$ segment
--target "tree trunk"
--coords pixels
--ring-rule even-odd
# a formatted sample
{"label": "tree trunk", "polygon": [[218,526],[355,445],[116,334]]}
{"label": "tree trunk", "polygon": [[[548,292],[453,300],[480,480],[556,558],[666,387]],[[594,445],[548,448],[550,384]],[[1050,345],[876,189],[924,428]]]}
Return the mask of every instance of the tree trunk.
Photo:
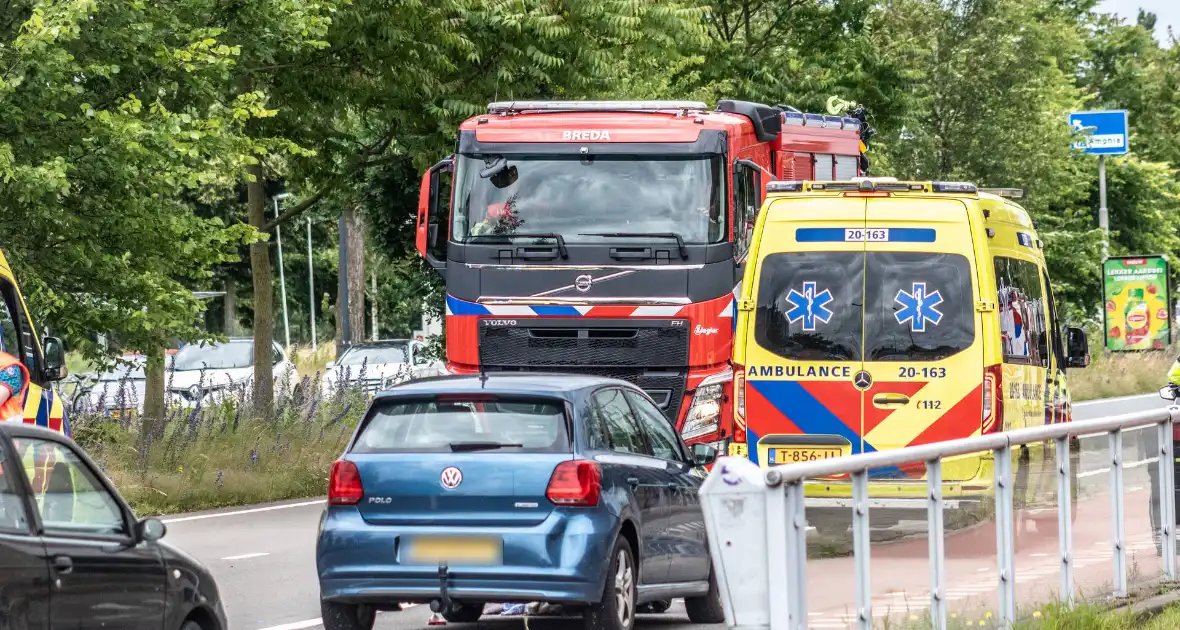
{"label": "tree trunk", "polygon": [[[269,418],[273,404],[273,350],[274,320],[273,269],[271,265],[268,241],[260,241],[250,245],[250,255],[253,286],[254,308],[254,373],[253,394],[255,418]],[[247,182],[247,191],[249,223],[260,231],[266,224],[266,197],[261,164],[248,166],[248,173],[253,176],[254,181]]]}
{"label": "tree trunk", "polygon": [[159,429],[163,423],[166,415],[166,398],[165,394],[166,376],[165,351],[161,348],[154,348],[148,352],[145,368],[145,379],[144,412],[141,421],[141,436],[145,444],[153,436],[159,436]]}
{"label": "tree trunk", "polygon": [[348,313],[349,321],[350,343],[362,342],[365,338],[366,324],[364,297],[366,293],[364,233],[365,228],[362,217],[356,212],[355,208],[348,208],[345,213],[349,226],[347,235],[349,242],[347,268],[349,293]]}
{"label": "tree trunk", "polygon": [[236,283],[232,276],[226,278],[224,282],[225,297],[224,298],[224,334],[228,337],[234,337],[237,333]]}

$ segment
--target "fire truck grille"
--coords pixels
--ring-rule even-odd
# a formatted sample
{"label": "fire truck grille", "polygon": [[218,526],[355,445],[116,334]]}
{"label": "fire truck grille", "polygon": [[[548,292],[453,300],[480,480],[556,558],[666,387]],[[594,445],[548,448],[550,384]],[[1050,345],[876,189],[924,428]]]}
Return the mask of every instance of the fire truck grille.
{"label": "fire truck grille", "polygon": [[688,365],[689,337],[687,324],[671,327],[667,321],[652,322],[648,325],[609,326],[597,323],[593,327],[562,325],[567,323],[542,320],[528,320],[528,326],[495,326],[485,324],[497,320],[483,320],[479,333],[480,362],[486,366],[545,368],[578,366],[604,368],[628,367],[685,369]]}
{"label": "fire truck grille", "polygon": [[489,371],[527,371],[590,374],[613,377],[632,382],[649,393],[673,420],[677,418],[686,386],[689,351],[689,328],[686,320],[594,320],[591,327],[586,320],[537,318],[516,320],[481,320],[479,331],[479,352],[481,364]]}
{"label": "fire truck grille", "polygon": [[565,367],[561,368],[501,368],[490,366],[486,368],[489,372],[547,372],[599,376],[619,379],[631,382],[645,391],[665,413],[665,415],[675,423],[679,415],[685,392],[687,377],[687,371],[650,373],[641,369],[610,369]]}

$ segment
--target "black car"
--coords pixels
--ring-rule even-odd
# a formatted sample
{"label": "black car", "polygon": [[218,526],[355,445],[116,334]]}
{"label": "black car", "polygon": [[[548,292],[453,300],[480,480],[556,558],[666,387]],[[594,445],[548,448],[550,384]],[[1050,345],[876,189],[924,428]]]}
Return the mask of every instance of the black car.
{"label": "black car", "polygon": [[228,625],[217,588],[209,571],[192,557],[160,541],[166,532],[163,522],[152,518],[139,521],[102,472],[73,441],[56,432],[21,423],[0,423],[0,628],[16,630],[80,628],[194,630],[223,630]]}

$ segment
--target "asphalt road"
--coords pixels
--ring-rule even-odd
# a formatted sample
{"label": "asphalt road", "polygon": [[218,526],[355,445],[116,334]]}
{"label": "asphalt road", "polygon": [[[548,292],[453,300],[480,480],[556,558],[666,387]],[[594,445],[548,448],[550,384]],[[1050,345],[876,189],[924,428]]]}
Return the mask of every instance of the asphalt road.
{"label": "asphalt road", "polygon": [[[314,557],[316,532],[324,501],[315,500],[169,517],[167,540],[198,558],[211,568],[219,584],[233,630],[295,630],[321,627]],[[1084,438],[1080,480],[1087,497],[1081,502],[1074,534],[1078,585],[1085,592],[1098,592],[1111,580],[1110,532],[1106,441],[1105,437]],[[873,582],[875,615],[922,615],[929,601],[926,541],[922,539],[873,546]],[[950,607],[958,615],[983,618],[995,599],[994,529],[986,526],[947,536],[947,566],[951,580]],[[854,603],[853,569],[849,557],[809,561],[809,606],[812,628],[844,628]],[[1134,439],[1126,439],[1127,536],[1134,580],[1159,570],[1147,522],[1147,474]],[[1025,536],[1017,544],[1017,578],[1022,604],[1050,599],[1058,585],[1056,531]],[[1164,404],[1156,395],[1077,403],[1074,417],[1084,419],[1148,409]],[[426,606],[416,606],[405,610],[379,614],[377,628],[405,630],[425,628],[430,614]],[[638,627],[692,630],[680,601],[666,614],[640,617]],[[477,627],[495,630],[521,627],[520,617],[493,617],[483,618]],[[529,618],[531,630],[562,630],[575,627],[569,620]]]}

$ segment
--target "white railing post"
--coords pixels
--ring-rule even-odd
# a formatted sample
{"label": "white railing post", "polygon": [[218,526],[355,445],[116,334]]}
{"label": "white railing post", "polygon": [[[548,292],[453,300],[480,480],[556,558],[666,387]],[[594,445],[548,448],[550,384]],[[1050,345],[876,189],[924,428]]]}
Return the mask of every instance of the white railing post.
{"label": "white railing post", "polygon": [[1172,581],[1176,581],[1176,538],[1175,463],[1173,437],[1173,423],[1170,410],[1168,420],[1159,425],[1159,454],[1160,506],[1159,515],[1162,521],[1161,533],[1163,537],[1162,543],[1163,565],[1165,576]]}
{"label": "white railing post", "polygon": [[[705,519],[710,555],[727,624],[730,628],[756,630],[787,630],[786,604],[788,592],[786,582],[786,514],[784,508],[775,513],[768,509],[768,499],[784,494],[781,488],[768,488],[759,467],[743,458],[723,457],[714,463],[712,472],[703,483],[700,492],[701,505]],[[771,608],[781,606],[782,613],[775,618],[771,613]],[[780,540],[776,551],[773,544]]]}
{"label": "white railing post", "polygon": [[929,556],[931,579],[931,602],[930,613],[932,628],[936,630],[947,630],[947,604],[945,598],[945,556],[943,499],[942,492],[942,471],[941,460],[935,459],[926,463],[928,483],[928,528]]}
{"label": "white railing post", "polygon": [[873,630],[872,599],[870,576],[870,526],[868,480],[868,471],[864,470],[852,474],[853,506],[852,522],[853,536],[853,560],[855,568],[857,604],[857,627],[863,630]]}
{"label": "white railing post", "polygon": [[1125,531],[1123,449],[1123,438],[1121,429],[1114,429],[1109,432],[1109,445],[1111,465],[1110,472],[1113,530],[1114,572],[1114,596],[1127,596],[1128,588],[1128,579],[1125,543]]}
{"label": "white railing post", "polygon": [[1071,477],[1071,461],[1069,436],[1056,438],[1057,488],[1058,516],[1061,592],[1060,596],[1067,607],[1072,608],[1075,601],[1072,568],[1072,526],[1073,512],[1076,508],[1073,503]]}
{"label": "white railing post", "polygon": [[1014,544],[1015,524],[1013,500],[1013,485],[1012,452],[1010,446],[1006,445],[993,451],[995,484],[998,577],[998,615],[1001,628],[1011,628],[1015,621],[1015,555]]}
{"label": "white railing post", "polygon": [[[800,480],[785,484],[785,495],[789,520],[787,527],[788,588],[791,626],[792,630],[808,630],[808,611],[806,591],[806,567],[807,561],[805,499],[804,480]],[[772,469],[767,475],[778,473]]]}

